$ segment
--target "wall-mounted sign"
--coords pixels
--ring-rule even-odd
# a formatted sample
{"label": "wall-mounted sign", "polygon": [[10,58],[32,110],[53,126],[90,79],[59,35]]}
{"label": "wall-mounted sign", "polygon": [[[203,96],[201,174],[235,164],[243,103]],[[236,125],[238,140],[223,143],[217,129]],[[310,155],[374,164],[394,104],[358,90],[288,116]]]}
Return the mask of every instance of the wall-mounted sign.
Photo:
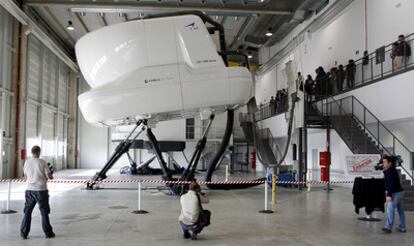
{"label": "wall-mounted sign", "polygon": [[378,163],[380,159],[380,155],[358,154],[360,155],[355,155],[347,156],[346,159],[348,174],[352,175],[373,176],[377,175],[381,175],[381,171],[376,171],[374,167]]}

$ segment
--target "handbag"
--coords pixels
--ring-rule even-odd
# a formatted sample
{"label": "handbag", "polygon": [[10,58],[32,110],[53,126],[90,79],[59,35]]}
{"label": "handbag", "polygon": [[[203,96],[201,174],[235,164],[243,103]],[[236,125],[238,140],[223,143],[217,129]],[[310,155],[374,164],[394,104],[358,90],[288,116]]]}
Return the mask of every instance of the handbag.
{"label": "handbag", "polygon": [[210,225],[211,213],[211,211],[203,209],[201,202],[201,200],[199,194],[197,194],[197,196],[200,208],[199,218],[198,221],[201,226],[205,227],[209,225]]}

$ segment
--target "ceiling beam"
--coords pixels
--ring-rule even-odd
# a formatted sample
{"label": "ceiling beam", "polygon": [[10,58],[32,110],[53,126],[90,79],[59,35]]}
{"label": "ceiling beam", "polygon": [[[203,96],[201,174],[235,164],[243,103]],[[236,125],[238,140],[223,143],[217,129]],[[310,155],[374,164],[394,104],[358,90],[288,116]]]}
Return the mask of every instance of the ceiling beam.
{"label": "ceiling beam", "polygon": [[71,46],[74,46],[75,42],[71,36],[65,28],[65,27],[61,25],[59,21],[55,16],[50,10],[48,7],[43,7],[42,9],[43,11],[50,20],[51,18],[52,22],[49,24],[51,25],[60,33]]}
{"label": "ceiling beam", "polygon": [[77,72],[79,71],[78,65],[70,58],[67,52],[65,52],[61,45],[59,45],[42,29],[40,27],[37,21],[35,21],[24,12],[16,4],[13,0],[2,0],[0,3],[1,6],[12,15],[23,25],[24,25],[27,30],[25,33],[28,35],[31,33],[35,36],[47,47],[60,59],[74,71]]}
{"label": "ceiling beam", "polygon": [[73,13],[74,18],[80,25],[85,33],[89,33],[90,31],[86,25],[82,18],[79,14],[80,13]]}
{"label": "ceiling beam", "polygon": [[128,22],[129,21],[127,15],[127,14],[124,13],[122,17],[124,22]]}
{"label": "ceiling beam", "polygon": [[251,16],[252,17],[247,17],[245,21],[239,30],[237,34],[234,38],[230,46],[229,45],[230,49],[236,49],[239,44],[243,42],[245,38],[250,32],[252,28],[256,25],[257,19],[259,17],[255,17]]}
{"label": "ceiling beam", "polygon": [[99,13],[98,17],[98,21],[102,24],[101,25],[105,27],[106,26],[108,26],[107,20],[106,19],[104,13]]}
{"label": "ceiling beam", "polygon": [[249,15],[253,14],[276,15],[292,15],[291,11],[280,10],[272,8],[268,6],[255,6],[243,7],[225,6],[219,7],[206,4],[202,5],[198,4],[192,4],[178,5],[175,3],[165,3],[143,2],[120,2],[122,1],[115,2],[112,0],[102,0],[94,2],[92,1],[75,0],[71,1],[63,0],[26,0],[23,4],[30,6],[64,6],[67,8],[98,8],[103,11],[108,10],[114,10],[120,12],[124,9],[130,10],[133,9],[138,11],[147,10],[168,10],[173,11],[196,10],[210,12],[215,14],[219,13],[233,15]]}

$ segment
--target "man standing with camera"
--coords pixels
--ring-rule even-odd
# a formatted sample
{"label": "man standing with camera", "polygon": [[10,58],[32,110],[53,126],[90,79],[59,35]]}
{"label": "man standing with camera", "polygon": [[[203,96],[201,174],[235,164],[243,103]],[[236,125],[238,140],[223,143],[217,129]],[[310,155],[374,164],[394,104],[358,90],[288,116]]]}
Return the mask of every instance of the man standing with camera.
{"label": "man standing with camera", "polygon": [[406,232],[405,215],[402,200],[404,196],[404,192],[401,185],[399,175],[396,169],[395,159],[390,156],[383,156],[384,177],[386,194],[387,216],[387,221],[385,227],[382,229],[384,233],[391,233],[394,221],[394,215],[396,208],[399,215],[399,222],[398,232]]}
{"label": "man standing with camera", "polygon": [[52,226],[50,225],[49,216],[50,213],[49,196],[47,185],[47,179],[53,179],[52,173],[48,165],[44,160],[39,158],[40,156],[41,150],[39,146],[33,146],[31,151],[32,155],[32,158],[26,161],[24,165],[24,175],[27,180],[28,185],[25,194],[25,198],[24,217],[21,226],[21,234],[22,239],[26,239],[30,231],[31,224],[32,212],[36,204],[38,204],[42,219],[42,227],[45,234],[46,238],[51,238],[55,237]]}

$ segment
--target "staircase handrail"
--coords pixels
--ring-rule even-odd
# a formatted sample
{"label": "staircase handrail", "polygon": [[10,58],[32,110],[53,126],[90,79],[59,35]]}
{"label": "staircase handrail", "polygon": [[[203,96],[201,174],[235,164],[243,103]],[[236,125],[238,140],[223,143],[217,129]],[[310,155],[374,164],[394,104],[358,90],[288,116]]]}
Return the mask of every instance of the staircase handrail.
{"label": "staircase handrail", "polygon": [[[394,139],[400,143],[407,151],[412,152],[406,145],[399,140],[395,134],[390,131],[389,128],[384,125],[369,109],[363,105],[361,101],[354,96],[349,96],[344,98],[352,97],[352,99],[357,101],[364,109],[365,110],[372,115],[372,116],[378,123],[380,125],[390,134],[393,138]],[[364,126],[365,128],[365,125]]]}
{"label": "staircase handrail", "polygon": [[[364,131],[367,131],[376,141],[379,146],[390,155],[395,155],[395,141],[398,141],[404,149],[412,155],[413,152],[394,135],[368,108],[354,96],[353,95],[336,100],[333,96],[327,98],[323,100],[318,101],[314,102],[314,104],[319,102],[322,103],[322,110],[324,109],[324,100],[326,105],[326,113],[328,116],[332,116],[332,107],[330,107],[330,111],[327,110],[329,104],[333,103],[337,104],[339,110],[340,110],[341,114],[354,120],[355,120],[364,127]],[[379,130],[379,124],[392,136],[393,145],[393,154],[381,143],[379,133],[377,137],[366,127],[366,122],[363,122],[355,116],[354,103],[355,99],[359,104],[365,110],[374,118]],[[343,107],[342,101],[351,98],[351,112],[346,112]],[[414,176],[402,165],[399,166],[410,178],[414,183]],[[341,103],[338,103],[338,100],[340,100]],[[348,115],[351,113],[352,117]],[[413,169],[412,165],[410,168]],[[322,115],[324,115],[322,111]]]}

